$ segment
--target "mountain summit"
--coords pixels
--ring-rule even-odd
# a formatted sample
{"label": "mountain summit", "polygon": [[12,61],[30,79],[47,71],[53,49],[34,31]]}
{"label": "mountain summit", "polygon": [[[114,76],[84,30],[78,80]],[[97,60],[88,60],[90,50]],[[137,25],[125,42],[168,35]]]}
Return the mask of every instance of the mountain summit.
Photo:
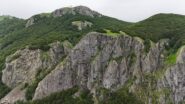
{"label": "mountain summit", "polygon": [[97,12],[92,10],[89,8],[85,6],[78,6],[74,7],[67,7],[61,8],[56,10],[51,13],[44,13],[33,16],[30,18],[28,20],[26,24],[26,27],[28,27],[36,23],[36,20],[37,22],[40,18],[47,17],[60,17],[68,15],[74,16],[77,15],[88,16],[93,18],[98,17],[102,17],[103,15]]}
{"label": "mountain summit", "polygon": [[102,15],[100,13],[96,12],[85,6],[78,6],[76,7],[67,7],[55,10],[56,11],[52,12],[53,16],[56,17],[62,16],[66,14],[71,14],[76,15],[74,14],[79,14],[92,17],[97,17],[95,16],[101,17]]}

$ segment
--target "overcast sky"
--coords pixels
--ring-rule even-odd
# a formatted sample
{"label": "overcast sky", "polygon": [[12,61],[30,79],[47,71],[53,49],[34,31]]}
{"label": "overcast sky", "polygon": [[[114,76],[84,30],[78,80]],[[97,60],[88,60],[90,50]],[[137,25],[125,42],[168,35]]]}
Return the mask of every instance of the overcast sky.
{"label": "overcast sky", "polygon": [[159,13],[169,13],[184,14],[185,16],[185,0],[0,0],[0,15],[10,15],[22,18],[28,18],[33,15],[36,14],[44,12],[50,12],[61,7],[72,6],[82,5],[87,6],[94,10],[99,12],[105,15],[117,18],[123,20],[133,22],[139,21],[144,19],[152,15]]}

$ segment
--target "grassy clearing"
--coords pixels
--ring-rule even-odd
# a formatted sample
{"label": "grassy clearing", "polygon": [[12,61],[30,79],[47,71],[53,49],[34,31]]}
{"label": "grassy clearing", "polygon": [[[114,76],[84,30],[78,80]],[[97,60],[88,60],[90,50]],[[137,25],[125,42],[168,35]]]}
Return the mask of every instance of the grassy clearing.
{"label": "grassy clearing", "polygon": [[168,65],[172,65],[176,63],[177,57],[176,53],[172,53],[174,54],[171,54],[168,56],[166,61],[164,62]]}
{"label": "grassy clearing", "polygon": [[113,37],[117,37],[123,34],[112,32],[111,30],[105,29],[104,30],[106,35],[109,36]]}
{"label": "grassy clearing", "polygon": [[172,65],[176,64],[177,60],[177,58],[181,58],[181,56],[178,56],[182,54],[185,48],[185,46],[181,46],[177,51],[170,54],[166,59],[165,64],[168,65]]}

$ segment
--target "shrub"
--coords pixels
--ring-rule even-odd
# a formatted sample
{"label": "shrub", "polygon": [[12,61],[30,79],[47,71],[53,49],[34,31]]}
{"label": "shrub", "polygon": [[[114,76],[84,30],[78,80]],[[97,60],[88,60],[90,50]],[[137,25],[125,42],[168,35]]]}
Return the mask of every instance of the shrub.
{"label": "shrub", "polygon": [[112,91],[106,90],[106,92],[104,98],[104,100],[99,103],[104,104],[143,104],[134,94],[130,93],[128,89],[127,88],[123,88],[115,92],[110,92]]}
{"label": "shrub", "polygon": [[82,91],[79,97],[75,98],[73,96],[78,90],[78,88],[76,87],[72,88],[70,88],[70,89],[59,92],[54,93],[49,96],[46,97],[42,99],[33,101],[25,102],[19,102],[19,104],[42,104],[44,101],[44,104],[94,104],[92,100],[92,95],[88,92],[90,91]]}
{"label": "shrub", "polygon": [[145,39],[147,40],[144,40],[144,44],[145,48],[144,48],[146,53],[148,53],[150,50],[151,45],[151,41],[149,39]]}
{"label": "shrub", "polygon": [[[9,87],[2,83],[1,79],[0,82],[0,99],[4,97],[11,89]],[[0,71],[0,79],[2,77],[2,73]]]}
{"label": "shrub", "polygon": [[48,51],[50,48],[50,46],[46,44],[47,45],[31,45],[30,44],[29,49],[32,50],[40,49],[44,51]]}
{"label": "shrub", "polygon": [[26,91],[25,96],[27,100],[32,100],[33,97],[35,93],[36,87],[37,89],[38,82],[34,82],[26,88]]}

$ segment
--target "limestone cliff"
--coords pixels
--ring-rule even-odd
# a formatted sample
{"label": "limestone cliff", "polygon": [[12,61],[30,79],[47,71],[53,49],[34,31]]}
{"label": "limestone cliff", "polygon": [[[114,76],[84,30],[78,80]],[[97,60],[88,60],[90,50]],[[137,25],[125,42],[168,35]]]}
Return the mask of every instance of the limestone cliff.
{"label": "limestone cliff", "polygon": [[[185,57],[185,48],[183,47],[177,52],[176,57],[175,63],[169,63],[169,56],[167,53],[166,46],[168,46],[168,39],[161,40],[156,43],[150,41],[148,49],[146,45],[143,40],[137,37],[132,37],[127,35],[123,33],[117,34],[113,36],[109,34],[104,34],[95,32],[91,32],[82,38],[76,46],[69,48],[69,42],[62,45],[59,43],[54,43],[50,49],[47,53],[49,57],[44,59],[40,58],[42,55],[42,51],[38,49],[39,50],[31,50],[27,49],[21,50],[12,55],[7,58],[6,67],[3,72],[3,82],[11,88],[15,88],[22,83],[31,83],[34,79],[38,71],[44,69],[51,67],[56,64],[56,66],[49,74],[40,81],[37,87],[34,95],[33,100],[40,99],[50,95],[50,94],[71,88],[77,86],[82,90],[90,90],[94,97],[98,99],[97,93],[99,88],[105,88],[110,90],[115,91],[125,86],[130,82],[131,82],[128,88],[130,92],[132,92],[146,104],[170,104],[168,103],[180,104],[184,100],[185,96],[184,91],[185,93],[184,81],[185,83],[185,63],[184,65]],[[19,100],[24,100],[21,96]],[[16,56],[16,59],[12,58]],[[60,61],[62,57],[63,61]],[[9,96],[11,95],[11,91]]]}
{"label": "limestone cliff", "polygon": [[[69,47],[70,43],[66,41],[67,42],[59,43],[61,42],[57,42],[50,44],[51,49],[50,47],[49,51],[45,52],[39,49],[33,50],[28,49],[30,48],[26,48],[22,50],[18,50],[15,54],[9,56],[6,60],[6,66],[4,70],[3,71],[2,81],[9,87],[13,89],[6,97],[1,100],[1,103],[5,101],[12,102],[18,100],[20,100],[25,99],[24,94],[24,88],[25,84],[32,84],[35,79],[37,74],[42,71],[46,71],[52,68],[63,58],[70,52],[70,48]],[[13,95],[12,97],[12,93],[14,95],[20,95],[15,99]],[[13,96],[13,100],[12,98]]]}
{"label": "limestone cliff", "polygon": [[[117,36],[119,37],[114,37],[106,36],[106,34],[94,33],[90,33],[82,39],[73,49],[71,52],[63,62],[57,66],[55,70],[39,83],[38,87],[37,87],[34,99],[38,99],[47,96],[52,93],[70,88],[76,86],[76,85],[83,89],[89,89],[95,95],[97,88],[102,87],[113,90],[119,89],[122,85],[123,87],[127,80],[133,77],[137,77],[137,81],[142,77],[142,73],[149,73],[154,71],[159,70],[162,65],[164,59],[163,54],[164,48],[164,44],[167,44],[166,41],[161,41],[158,43],[153,45],[147,54],[144,49],[144,45],[141,39],[137,38],[133,38],[129,36],[125,35]],[[51,81],[55,80],[55,82]]]}

